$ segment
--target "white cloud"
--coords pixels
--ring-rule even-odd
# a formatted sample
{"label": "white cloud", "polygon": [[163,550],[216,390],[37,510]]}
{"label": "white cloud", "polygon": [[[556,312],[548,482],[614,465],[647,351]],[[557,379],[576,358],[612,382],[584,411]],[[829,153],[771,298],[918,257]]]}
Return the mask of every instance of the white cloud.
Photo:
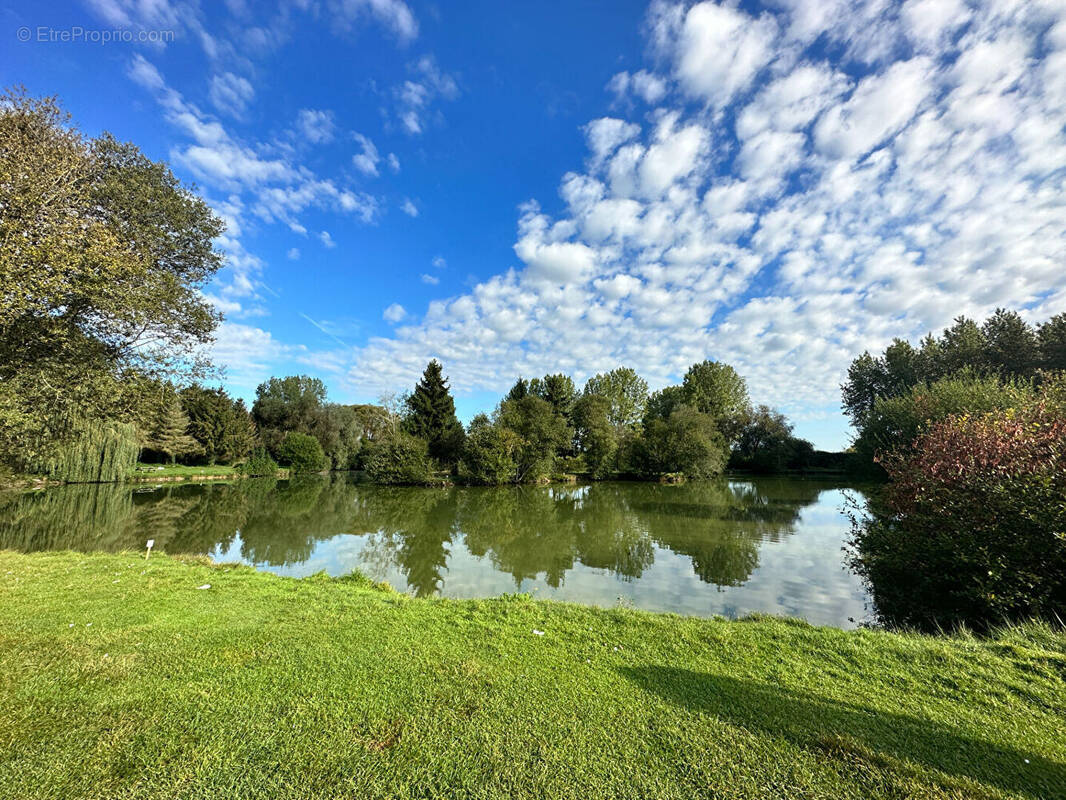
{"label": "white cloud", "polygon": [[440,277],[424,273],[421,276],[421,281],[426,284],[431,285],[438,285],[440,282]]}
{"label": "white cloud", "polygon": [[319,238],[324,247],[328,249],[332,249],[336,247],[336,242],[332,238],[330,232],[322,230],[319,234]]}
{"label": "white cloud", "polygon": [[409,6],[401,0],[328,0],[327,5],[333,16],[336,26],[343,31],[351,30],[363,17],[370,17],[389,28],[401,41],[409,41],[418,35],[418,23]]}
{"label": "white cloud", "polygon": [[594,120],[585,125],[583,129],[594,162],[600,163],[613,153],[620,145],[635,138],[640,132],[640,126],[620,119],[606,117]]}
{"label": "white cloud", "polygon": [[[998,305],[1026,309],[1030,317],[1061,311],[1066,285],[1061,268],[1066,232],[1066,84],[1058,79],[1057,60],[1066,50],[1066,10],[1053,3],[1015,4],[1005,13],[987,4],[894,6],[875,1],[774,0],[785,11],[756,19],[734,8],[656,3],[648,24],[656,55],[672,66],[683,89],[708,103],[673,102],[634,121],[609,116],[584,127],[589,153],[582,171],[567,172],[559,183],[564,208],[554,217],[530,202],[520,210],[515,248],[519,268],[507,264],[460,296],[430,302],[421,318],[358,349],[349,378],[368,391],[411,383],[431,355],[444,358],[456,391],[505,390],[515,377],[566,370],[579,378],[627,363],[658,385],[677,380],[689,364],[708,357],[729,361],[748,379],[753,396],[801,418],[830,417],[839,405],[838,386],[851,359],[867,348],[880,349],[895,336],[916,337],[946,325],[960,312],[981,318]],[[926,8],[930,34],[917,43],[913,14]],[[872,65],[864,77],[856,62]]]}
{"label": "white cloud", "polygon": [[828,110],[815,126],[815,140],[820,151],[832,157],[854,158],[866,153],[908,123],[931,91],[934,64],[924,56],[910,60],[894,64],[884,72],[863,79],[847,101]]}
{"label": "white cloud", "polygon": [[438,269],[442,269],[446,268],[447,264],[446,260],[442,256],[438,255],[433,258],[431,263],[434,267]]}
{"label": "white cloud", "polygon": [[393,303],[384,310],[383,317],[387,322],[396,323],[404,319],[407,315],[407,313],[403,306],[397,303]]}
{"label": "white cloud", "polygon": [[398,173],[401,167],[399,159],[394,153],[390,152],[386,158],[386,162],[393,173]]}
{"label": "white cloud", "polygon": [[295,124],[296,130],[299,135],[312,144],[326,144],[334,139],[336,126],[333,112],[329,110],[302,109],[298,112]]}
{"label": "white cloud", "polygon": [[353,136],[361,148],[361,152],[354,155],[352,159],[355,167],[360,171],[369,176],[378,176],[378,165],[380,158],[377,148],[369,138],[356,132]]}
{"label": "white cloud", "polygon": [[776,23],[768,16],[754,18],[740,10],[710,2],[701,2],[691,7],[684,16],[673,53],[676,59],[676,76],[685,89],[715,105],[723,105],[748,88],[758,72],[774,58],[773,43],[776,33]]}
{"label": "white cloud", "polygon": [[287,250],[287,258],[290,260],[299,260],[301,254],[299,248],[294,247]]}
{"label": "white cloud", "polygon": [[225,72],[212,77],[209,86],[209,99],[218,111],[237,117],[242,115],[253,98],[255,93],[253,86],[247,79],[230,72]]}
{"label": "white cloud", "polygon": [[625,100],[631,93],[650,105],[658,104],[665,96],[669,88],[666,80],[662,77],[645,69],[632,74],[626,71],[615,74],[608,83],[606,88],[613,93],[619,101]]}
{"label": "white cloud", "polygon": [[[459,96],[459,87],[454,77],[442,71],[433,57],[428,55],[422,57],[408,67],[413,76],[393,89],[397,102],[396,114],[401,127],[407,134],[418,135],[424,131],[429,115],[434,114],[432,106],[436,99],[453,100]],[[439,111],[435,117],[440,118]]]}
{"label": "white cloud", "polygon": [[412,200],[408,198],[405,198],[401,206],[401,210],[410,217],[414,218],[419,216],[419,210]]}

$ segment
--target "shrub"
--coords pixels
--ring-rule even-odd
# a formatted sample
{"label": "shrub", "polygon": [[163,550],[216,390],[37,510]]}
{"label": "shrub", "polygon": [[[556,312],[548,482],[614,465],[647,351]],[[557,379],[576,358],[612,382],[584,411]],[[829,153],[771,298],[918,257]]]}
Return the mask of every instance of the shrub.
{"label": "shrub", "polygon": [[245,475],[252,476],[272,477],[276,475],[278,470],[278,466],[263,447],[257,447],[245,463],[240,468],[240,472]]}
{"label": "shrub", "polygon": [[325,470],[329,465],[321,445],[315,437],[297,432],[289,432],[282,441],[278,448],[278,456],[283,464],[289,466],[292,473],[300,473],[319,472]]}
{"label": "shrub", "polygon": [[927,628],[964,624],[978,628],[1025,617],[1061,615],[1066,605],[1066,417],[1052,387],[1041,400],[1022,409],[979,415],[956,415],[934,424],[917,438],[912,449],[889,456],[883,462],[891,478],[876,513],[855,522],[853,564],[868,581],[880,615],[889,623]]}
{"label": "shrub", "polygon": [[428,446],[426,441],[402,432],[365,444],[362,455],[362,463],[368,477],[376,483],[388,485],[429,485],[435,482],[435,464],[428,454]]}

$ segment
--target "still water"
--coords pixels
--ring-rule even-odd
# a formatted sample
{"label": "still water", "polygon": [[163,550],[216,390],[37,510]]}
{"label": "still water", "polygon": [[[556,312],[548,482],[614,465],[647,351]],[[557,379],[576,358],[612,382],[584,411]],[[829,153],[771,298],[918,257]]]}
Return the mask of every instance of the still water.
{"label": "still water", "polygon": [[208,555],[220,561],[238,561],[283,575],[302,576],[323,570],[335,576],[355,569],[412,594],[479,597],[515,592],[600,606],[624,606],[686,614],[740,616],[754,611],[801,617],[813,623],[851,628],[869,617],[869,600],[859,579],[844,567],[842,550],[850,525],[842,513],[848,494],[862,503],[862,490],[822,481],[790,478],[729,480],[672,485],[621,483],[535,487],[422,489],[377,487],[356,482],[351,476],[338,474],[282,481],[259,479],[228,484],[143,486],[93,485],[67,486],[6,498],[0,506],[0,548],[30,551],[51,549],[104,550],[140,549],[153,537],[157,551]]}

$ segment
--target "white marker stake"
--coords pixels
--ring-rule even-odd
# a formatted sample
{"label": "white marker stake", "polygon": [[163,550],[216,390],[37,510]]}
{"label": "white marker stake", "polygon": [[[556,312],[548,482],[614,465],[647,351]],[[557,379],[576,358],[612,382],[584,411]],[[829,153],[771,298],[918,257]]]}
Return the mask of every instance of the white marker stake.
{"label": "white marker stake", "polygon": [[146,545],[146,555],[145,557],[147,561],[154,543],[154,539],[148,539]]}

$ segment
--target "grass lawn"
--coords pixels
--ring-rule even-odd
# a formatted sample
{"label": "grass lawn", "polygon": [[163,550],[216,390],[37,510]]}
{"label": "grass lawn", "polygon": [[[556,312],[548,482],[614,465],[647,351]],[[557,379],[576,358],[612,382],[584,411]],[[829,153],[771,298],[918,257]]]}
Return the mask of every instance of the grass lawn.
{"label": "grass lawn", "polygon": [[1066,797],[1066,635],[1038,625],[1008,630],[991,639],[842,631],[765,618],[734,622],[555,604],[518,597],[478,601],[421,600],[377,588],[363,579],[293,579],[163,556],[0,553],[0,798],[692,798]]}
{"label": "grass lawn", "polygon": [[182,477],[187,477],[191,478],[207,476],[231,476],[236,477],[240,474],[233,466],[225,465],[199,466],[189,466],[177,464],[148,464],[138,463],[130,474],[131,478]]}

